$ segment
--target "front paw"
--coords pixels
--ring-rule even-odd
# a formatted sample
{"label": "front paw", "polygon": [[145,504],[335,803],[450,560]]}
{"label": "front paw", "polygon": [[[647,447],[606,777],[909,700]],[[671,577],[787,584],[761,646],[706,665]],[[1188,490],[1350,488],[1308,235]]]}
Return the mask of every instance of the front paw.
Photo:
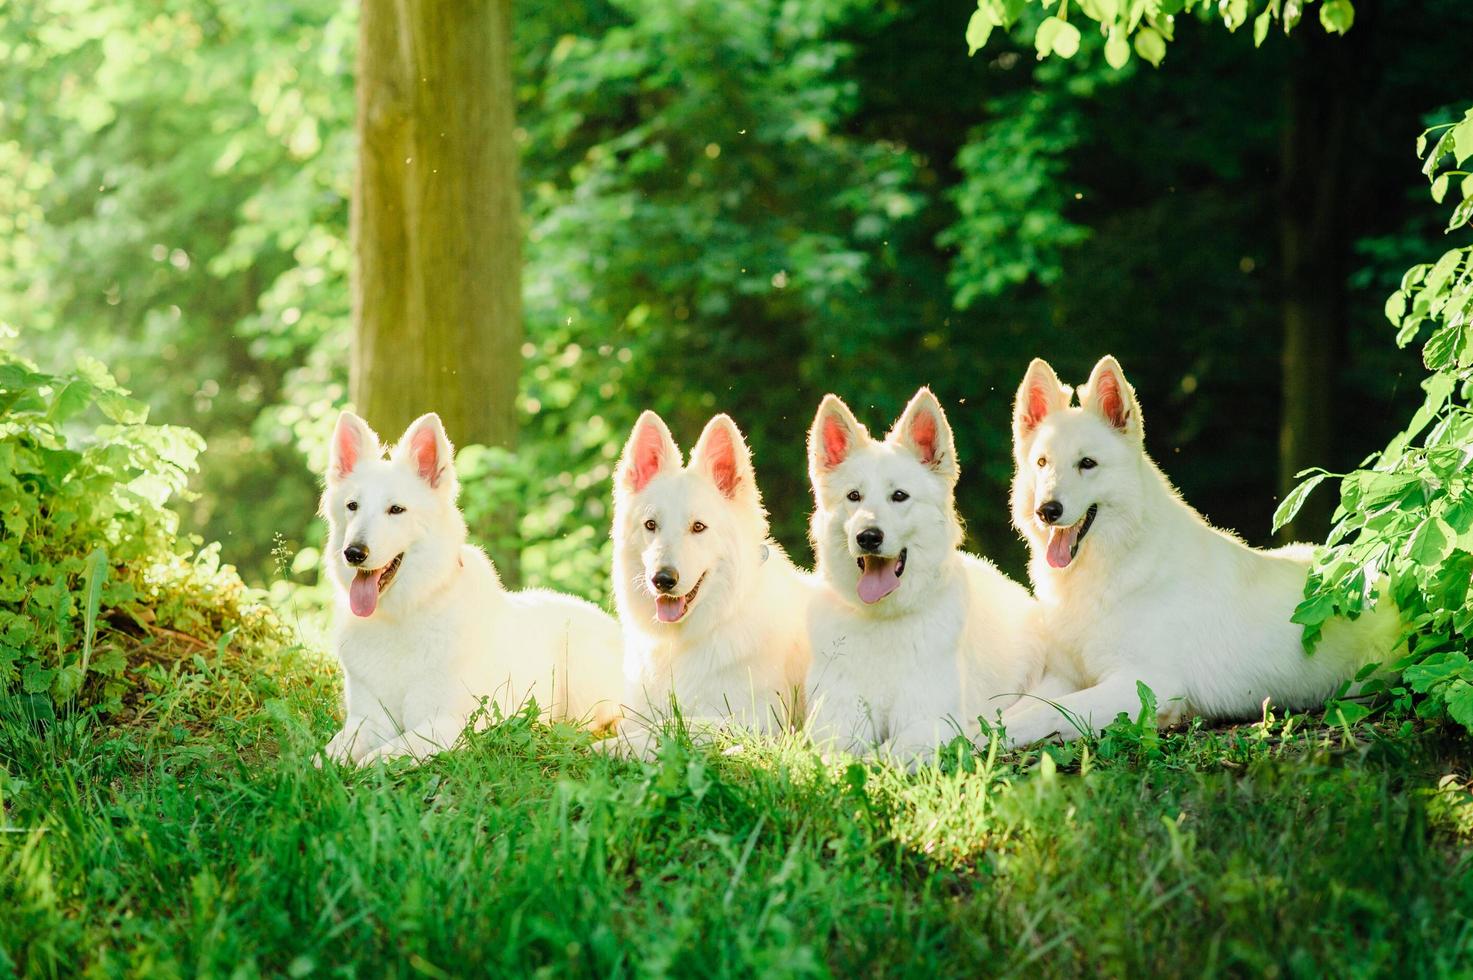
{"label": "front paw", "polygon": [[351,732],[345,728],[332,737],[319,755],[314,760],[314,765],[321,769],[323,756],[335,763],[341,765],[352,765],[354,761],[352,751],[357,732]]}
{"label": "front paw", "polygon": [[416,765],[428,761],[442,749],[421,739],[415,739],[413,745],[405,738],[395,738],[362,755],[359,760],[359,764],[364,766],[404,759],[410,760]]}
{"label": "front paw", "polygon": [[623,729],[608,737],[593,743],[593,750],[614,758],[649,761],[653,758],[656,743],[654,734],[646,729]]}

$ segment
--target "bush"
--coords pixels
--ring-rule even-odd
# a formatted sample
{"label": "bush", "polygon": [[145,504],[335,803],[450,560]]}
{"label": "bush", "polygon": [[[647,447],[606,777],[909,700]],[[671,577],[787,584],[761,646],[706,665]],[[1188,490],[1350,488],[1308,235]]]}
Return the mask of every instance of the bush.
{"label": "bush", "polygon": [[[1312,647],[1324,623],[1335,614],[1357,614],[1384,580],[1415,638],[1411,653],[1398,664],[1405,686],[1391,689],[1400,700],[1418,696],[1418,715],[1449,718],[1473,730],[1473,663],[1467,654],[1473,634],[1473,607],[1469,601],[1473,569],[1473,356],[1473,245],[1448,250],[1435,262],[1412,267],[1385,306],[1403,348],[1425,334],[1422,358],[1431,375],[1422,382],[1425,400],[1408,425],[1362,467],[1346,475],[1308,470],[1306,480],[1286,497],[1275,516],[1275,529],[1289,521],[1315,487],[1329,478],[1340,478],[1340,502],[1325,547],[1321,549],[1294,621],[1304,623],[1306,646]],[[1471,108],[1460,120],[1432,127],[1419,138],[1418,147],[1434,200],[1442,204],[1452,188],[1457,202],[1447,229],[1449,233],[1473,225],[1473,175],[1461,168],[1473,158],[1473,112]]]}
{"label": "bush", "polygon": [[147,424],[147,408],[120,387],[100,362],[83,355],[69,374],[50,374],[11,354],[0,351],[0,624],[0,694],[30,700],[35,716],[50,716],[58,705],[82,704],[113,713],[122,709],[148,663],[223,644],[221,637],[279,638],[280,628],[229,567],[219,567],[214,549],[197,550],[198,541],[180,541],[177,515],[167,505],[184,496],[205,443],[190,429]]}

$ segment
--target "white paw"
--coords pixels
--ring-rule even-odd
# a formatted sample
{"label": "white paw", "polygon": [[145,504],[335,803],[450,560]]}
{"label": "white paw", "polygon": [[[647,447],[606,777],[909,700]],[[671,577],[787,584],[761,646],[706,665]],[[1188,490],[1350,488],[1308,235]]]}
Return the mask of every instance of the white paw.
{"label": "white paw", "polygon": [[644,730],[622,731],[593,743],[594,750],[614,758],[649,760],[653,758],[656,741],[652,733]]}
{"label": "white paw", "polygon": [[353,764],[352,748],[357,732],[351,733],[344,729],[336,734],[327,744],[320,755],[315,758],[314,763],[318,768],[322,768],[322,755],[334,762],[341,765],[349,765]]}

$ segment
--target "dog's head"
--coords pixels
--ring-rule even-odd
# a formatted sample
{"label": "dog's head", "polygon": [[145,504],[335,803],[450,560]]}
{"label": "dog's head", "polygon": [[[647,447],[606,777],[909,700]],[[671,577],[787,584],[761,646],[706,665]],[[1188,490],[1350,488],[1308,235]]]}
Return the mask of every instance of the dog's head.
{"label": "dog's head", "polygon": [[1071,407],[1071,389],[1061,384],[1052,368],[1042,359],[1034,359],[1016,395],[1013,422],[1016,469],[1012,497],[1012,519],[1034,551],[1053,569],[1067,569],[1085,546],[1086,539],[1105,540],[1119,535],[1136,522],[1141,493],[1143,450],[1143,421],[1136,397],[1115,358],[1107,355],[1096,364],[1087,383],[1079,392],[1079,407]]}
{"label": "dog's head", "polygon": [[917,606],[931,587],[943,561],[959,548],[963,532],[954,508],[954,490],[959,473],[951,430],[940,404],[927,388],[919,389],[883,441],[874,440],[841,399],[831,394],[823,399],[808,438],[809,469],[816,502],[811,531],[820,572],[846,600],[896,613]]}
{"label": "dog's head", "polygon": [[411,424],[387,456],[376,435],[359,416],[343,411],[333,433],[321,507],[330,529],[326,558],[329,572],[347,597],[350,610],[359,618],[407,607],[423,589],[436,585],[453,565],[467,532],[455,503],[458,485],[453,466],[453,450],[437,414],[426,414]]}
{"label": "dog's head", "polygon": [[702,630],[722,621],[736,604],[764,556],[768,529],[747,446],[735,423],[723,413],[712,418],[705,427],[686,466],[664,420],[647,410],[635,424],[615,474],[615,593],[623,620],[649,630]]}

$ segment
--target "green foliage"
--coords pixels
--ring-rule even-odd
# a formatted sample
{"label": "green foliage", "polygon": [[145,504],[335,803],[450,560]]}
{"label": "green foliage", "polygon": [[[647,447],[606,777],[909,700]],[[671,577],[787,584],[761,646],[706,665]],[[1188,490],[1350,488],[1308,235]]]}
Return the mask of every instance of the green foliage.
{"label": "green foliage", "polygon": [[74,371],[53,375],[0,350],[0,609],[0,694],[24,698],[44,715],[60,704],[96,703],[108,710],[118,709],[139,665],[129,660],[156,632],[192,638],[220,634],[220,616],[237,626],[246,619],[263,620],[264,612],[248,613],[242,603],[244,591],[231,572],[183,560],[177,538],[178,517],[167,505],[184,495],[204,442],[188,429],[146,424],[147,409],[127,394],[96,359],[81,354]]}
{"label": "green foliage", "polygon": [[956,159],[963,178],[951,195],[958,212],[957,220],[939,236],[938,243],[958,250],[947,277],[958,309],[969,309],[981,298],[1001,295],[1012,288],[1031,281],[1050,286],[1061,277],[1065,252],[1088,239],[1090,230],[1065,213],[1077,193],[1069,176],[1069,157],[1080,145],[1090,98],[1099,86],[1112,84],[1101,69],[1087,69],[1067,79],[1055,65],[1037,70],[1038,86],[989,98],[985,111],[989,121],[975,128]]}
{"label": "green foliage", "polygon": [[[1104,41],[1104,59],[1115,70],[1128,64],[1132,48],[1137,56],[1157,67],[1165,59],[1168,42],[1174,41],[1176,16],[1193,15],[1208,21],[1215,14],[1231,33],[1252,21],[1255,47],[1262,44],[1275,22],[1288,35],[1317,0],[1073,0],[990,0],[978,0],[977,8],[972,14],[964,33],[969,55],[976,55],[996,28],[1011,29],[1033,4],[1054,13],[1039,20],[1034,31],[1034,47],[1040,59],[1053,55],[1070,60],[1081,49],[1081,31],[1069,18],[1072,10],[1082,19],[1093,22]],[[1355,10],[1352,0],[1319,0],[1318,19],[1327,33],[1344,34],[1354,24]]]}
{"label": "green foliage", "polygon": [[[1384,306],[1399,345],[1406,346],[1423,337],[1423,361],[1430,374],[1422,383],[1424,400],[1404,430],[1360,468],[1340,477],[1340,500],[1326,545],[1320,552],[1294,621],[1304,624],[1306,645],[1311,647],[1326,622],[1335,615],[1355,615],[1385,589],[1403,612],[1414,646],[1402,665],[1405,685],[1423,698],[1417,710],[1426,717],[1444,716],[1473,729],[1473,667],[1467,655],[1473,631],[1470,579],[1473,569],[1473,406],[1473,245],[1447,250],[1437,261],[1411,267]],[[1473,157],[1473,109],[1460,119],[1432,126],[1417,141],[1434,199],[1445,203],[1450,187],[1458,188],[1447,232],[1458,232],[1473,224],[1473,178],[1462,166]],[[1284,500],[1275,516],[1276,528],[1289,521],[1313,489],[1333,475],[1316,471]]]}

